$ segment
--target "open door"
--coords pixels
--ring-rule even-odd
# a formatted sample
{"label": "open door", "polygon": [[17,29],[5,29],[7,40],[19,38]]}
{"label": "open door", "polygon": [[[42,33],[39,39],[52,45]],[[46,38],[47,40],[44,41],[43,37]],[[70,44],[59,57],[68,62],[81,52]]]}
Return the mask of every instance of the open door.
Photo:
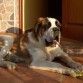
{"label": "open door", "polygon": [[20,21],[21,21],[20,24],[22,28],[22,32],[23,32],[28,29],[33,27],[34,26],[34,22],[35,24],[37,20],[39,17],[52,17],[57,18],[61,23],[62,21],[62,12],[61,14],[62,10],[62,0],[20,0],[20,5],[21,3],[20,10],[21,10],[20,13],[21,11],[20,18],[21,18]]}
{"label": "open door", "polygon": [[23,20],[22,18],[23,22],[23,26],[22,24],[23,28],[22,32],[23,30],[23,32],[28,29],[33,27],[39,17],[46,17],[47,15],[47,7],[46,0],[22,0],[22,9],[23,13],[22,11]]}
{"label": "open door", "polygon": [[82,41],[83,41],[83,0],[62,0],[62,35],[65,37],[77,40]]}

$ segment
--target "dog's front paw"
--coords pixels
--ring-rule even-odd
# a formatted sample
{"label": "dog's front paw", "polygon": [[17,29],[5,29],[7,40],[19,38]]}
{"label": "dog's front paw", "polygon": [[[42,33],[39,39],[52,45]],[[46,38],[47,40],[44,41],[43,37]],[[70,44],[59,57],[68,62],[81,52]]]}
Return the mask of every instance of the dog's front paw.
{"label": "dog's front paw", "polygon": [[65,74],[68,75],[72,76],[73,77],[78,77],[83,76],[83,74],[78,71],[79,70],[69,68],[65,70]]}
{"label": "dog's front paw", "polygon": [[11,62],[8,62],[7,65],[7,67],[9,70],[14,69],[16,68],[16,64]]}
{"label": "dog's front paw", "polygon": [[83,72],[83,65],[82,65],[79,63],[74,61],[70,66],[78,71]]}
{"label": "dog's front paw", "polygon": [[74,70],[75,69],[67,68],[64,73],[64,74],[69,75],[73,77],[75,77],[76,73]]}

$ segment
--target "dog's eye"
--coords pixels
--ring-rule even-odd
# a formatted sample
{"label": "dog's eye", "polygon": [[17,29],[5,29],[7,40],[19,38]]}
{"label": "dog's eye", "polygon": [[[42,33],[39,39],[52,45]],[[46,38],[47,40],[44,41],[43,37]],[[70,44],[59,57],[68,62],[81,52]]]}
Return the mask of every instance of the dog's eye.
{"label": "dog's eye", "polygon": [[49,26],[47,27],[51,27],[51,23],[49,21],[47,25]]}
{"label": "dog's eye", "polygon": [[44,25],[44,30],[45,32],[48,28],[48,26],[46,25]]}
{"label": "dog's eye", "polygon": [[51,27],[51,23],[49,21],[45,26],[48,28],[50,28]]}
{"label": "dog's eye", "polygon": [[55,25],[58,26],[58,21],[55,21]]}
{"label": "dog's eye", "polygon": [[57,27],[61,27],[61,25],[59,21],[57,20],[56,19],[55,24]]}
{"label": "dog's eye", "polygon": [[51,23],[50,22],[48,23],[44,25],[43,24],[44,30],[45,31],[51,27]]}

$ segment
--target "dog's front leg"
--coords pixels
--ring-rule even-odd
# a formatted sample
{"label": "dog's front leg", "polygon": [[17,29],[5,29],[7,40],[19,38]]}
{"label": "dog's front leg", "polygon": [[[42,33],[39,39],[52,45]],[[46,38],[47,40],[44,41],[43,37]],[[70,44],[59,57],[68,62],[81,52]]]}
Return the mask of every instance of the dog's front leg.
{"label": "dog's front leg", "polygon": [[70,67],[75,69],[81,73],[83,70],[83,65],[82,65],[79,63],[73,60],[72,59],[72,58],[68,56],[68,53],[67,55],[64,51],[60,56],[60,58],[63,62],[67,63],[68,67],[69,65]]}
{"label": "dog's front leg", "polygon": [[30,68],[36,69],[45,70],[49,71],[56,72],[69,75],[72,76],[74,76],[76,73],[73,69],[66,67],[58,63],[48,61],[42,60],[43,61],[39,61],[33,62],[31,63]]}
{"label": "dog's front leg", "polygon": [[7,56],[6,55],[5,60],[13,62],[25,62],[25,59],[23,58],[18,56],[11,52],[9,52]]}

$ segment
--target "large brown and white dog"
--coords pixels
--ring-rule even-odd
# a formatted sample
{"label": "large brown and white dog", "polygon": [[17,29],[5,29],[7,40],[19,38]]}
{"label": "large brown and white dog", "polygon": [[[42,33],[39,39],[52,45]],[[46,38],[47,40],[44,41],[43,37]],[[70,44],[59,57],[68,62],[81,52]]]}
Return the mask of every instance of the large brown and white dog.
{"label": "large brown and white dog", "polygon": [[[0,66],[2,66],[10,68],[15,68],[16,64],[12,62],[8,62],[11,61],[17,62],[20,61],[24,61],[24,59],[18,57],[15,55],[17,55],[21,56],[19,55],[25,56],[27,57],[26,62],[29,63],[29,67],[35,69],[48,70],[46,71],[58,72],[63,74],[67,74],[73,76],[75,75],[73,74],[81,73],[83,69],[83,66],[79,63],[75,61],[74,61],[64,52],[63,51],[57,42],[61,40],[59,39],[60,33],[60,27],[61,25],[57,19],[53,18],[45,17],[47,18],[40,17],[42,18],[39,18],[35,26],[31,30],[27,30],[21,38],[19,40],[16,36],[12,36],[12,35],[7,33],[5,34],[1,34],[0,37],[0,41],[4,42],[3,46],[4,45],[1,49],[0,56],[1,60],[0,61]],[[70,67],[66,67],[58,63],[54,62],[52,62],[54,58],[55,58],[57,57],[68,65]],[[18,45],[16,49],[12,48],[14,49],[10,48],[14,45],[15,42],[13,41],[17,40],[18,43],[16,44]],[[3,58],[7,60],[8,60],[10,61],[5,61],[1,59]],[[14,58],[13,56],[14,56],[15,56]],[[13,58],[12,60],[12,56]]]}

